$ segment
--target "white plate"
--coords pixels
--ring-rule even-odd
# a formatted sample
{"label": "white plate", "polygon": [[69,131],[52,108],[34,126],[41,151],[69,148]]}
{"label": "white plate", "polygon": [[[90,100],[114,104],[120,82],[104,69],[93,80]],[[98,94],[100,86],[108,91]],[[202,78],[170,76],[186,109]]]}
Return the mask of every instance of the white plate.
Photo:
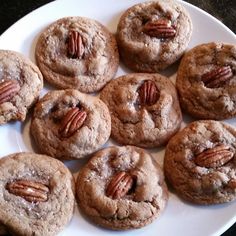
{"label": "white plate", "polygon": [[[63,236],[71,236],[75,235],[92,236],[96,235],[107,236],[113,235],[132,236],[138,236],[143,235],[154,236],[158,235],[165,236],[179,235],[183,236],[188,235],[194,236],[205,235],[220,235],[236,221],[236,202],[214,206],[200,206],[192,205],[182,201],[175,195],[171,192],[169,201],[165,211],[162,216],[150,225],[138,230],[127,231],[123,232],[116,232],[100,228],[86,221],[80,214],[77,208],[71,223],[58,235]],[[67,16],[77,15],[89,17],[99,21],[109,28],[111,32],[115,33],[118,21],[122,13],[129,7],[143,0],[88,0],[84,1],[72,0],[58,0],[42,7],[34,11],[23,18],[7,30],[0,38],[0,48],[19,51],[29,57],[34,61],[34,50],[36,42],[40,32],[50,23],[62,17]],[[205,12],[185,2],[182,2],[189,12],[193,22],[194,29],[189,48],[201,43],[213,41],[221,41],[236,44],[236,37],[232,32],[220,22]],[[5,125],[0,127],[1,136],[0,137],[0,157],[14,152],[27,151],[34,151],[29,134],[29,122],[28,120],[23,124],[17,122]],[[164,149],[152,150],[156,160],[162,164]],[[73,170],[77,170],[85,161],[78,161],[69,163]],[[117,74],[117,76],[127,72],[120,68]],[[236,119],[231,119],[230,123],[236,125]],[[166,72],[170,75],[175,71],[173,69]]]}

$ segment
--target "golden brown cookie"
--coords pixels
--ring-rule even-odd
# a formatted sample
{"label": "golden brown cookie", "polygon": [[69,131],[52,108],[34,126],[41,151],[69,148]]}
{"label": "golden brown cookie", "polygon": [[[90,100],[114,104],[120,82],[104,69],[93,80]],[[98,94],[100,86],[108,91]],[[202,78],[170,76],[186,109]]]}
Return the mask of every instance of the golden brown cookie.
{"label": "golden brown cookie", "polygon": [[153,162],[151,156],[145,150],[131,146],[118,147],[114,146],[102,150],[96,153],[88,163],[80,170],[76,184],[77,198],[79,207],[86,216],[95,223],[104,227],[117,230],[140,228],[154,221],[163,211],[166,205],[168,198],[168,193],[166,185],[164,181],[162,170],[158,164]]}
{"label": "golden brown cookie", "polygon": [[24,121],[29,108],[36,102],[39,96],[41,90],[43,86],[43,79],[42,75],[37,66],[33,64],[30,60],[18,52],[6,50],[0,50],[0,124],[3,124],[9,121],[14,120]]}
{"label": "golden brown cookie", "polygon": [[112,122],[112,137],[118,142],[124,144],[134,145],[142,147],[157,147],[166,143],[179,129],[182,119],[182,114],[180,108],[176,90],[172,82],[167,78],[158,74],[134,73],[132,74],[128,74],[111,81],[102,91],[100,95],[101,99],[106,103],[110,111]]}
{"label": "golden brown cookie", "polygon": [[56,87],[66,89],[66,88],[77,89],[83,92],[94,92],[99,90],[110,80],[114,77],[118,67],[119,59],[116,41],[113,35],[100,23],[94,20],[83,17],[66,17],[58,20],[50,25],[43,31],[38,40],[35,53],[37,63],[46,80]]}
{"label": "golden brown cookie", "polygon": [[185,54],[178,69],[176,84],[179,94],[181,107],[188,113],[193,116],[200,119],[208,119],[221,120],[230,118],[236,116],[236,45],[232,45],[223,43],[219,43],[211,42],[213,43],[202,44],[195,47]]}
{"label": "golden brown cookie", "polygon": [[164,167],[165,175],[180,197],[197,204],[215,204],[233,201],[236,197],[236,146],[236,129],[218,121],[206,120],[204,121],[196,121],[190,124],[172,138],[169,142],[166,149],[164,160]]}
{"label": "golden brown cookie", "polygon": [[164,69],[178,60],[186,49],[190,40],[192,33],[192,25],[190,17],[185,8],[176,1],[164,0],[159,0],[155,1],[149,1],[138,4],[130,8],[122,15],[117,28],[117,41],[121,57],[124,63],[130,68],[138,72],[157,72]]}
{"label": "golden brown cookie", "polygon": [[99,98],[82,93],[76,90],[69,89],[67,90],[62,90],[52,91],[46,94],[36,105],[33,116],[30,130],[41,152],[59,159],[63,159],[67,160],[83,158],[87,155],[92,153],[102,147],[110,137],[111,127],[111,120],[108,108]]}
{"label": "golden brown cookie", "polygon": [[32,236],[32,235],[39,236],[45,235],[50,236],[55,235],[63,229],[73,216],[75,202],[74,193],[74,179],[67,167],[61,162],[48,156],[29,153],[15,153],[0,159],[0,186],[1,190],[0,199],[0,224],[4,226],[11,235]]}

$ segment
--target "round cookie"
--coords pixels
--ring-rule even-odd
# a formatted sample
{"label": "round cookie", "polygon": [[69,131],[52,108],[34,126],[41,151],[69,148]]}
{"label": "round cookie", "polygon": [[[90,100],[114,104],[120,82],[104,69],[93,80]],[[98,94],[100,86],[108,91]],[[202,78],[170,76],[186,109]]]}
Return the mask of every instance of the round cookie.
{"label": "round cookie", "polygon": [[182,119],[182,114],[180,108],[176,90],[171,81],[167,78],[158,74],[133,73],[133,74],[124,75],[110,82],[102,91],[100,97],[107,105],[110,111],[112,122],[112,136],[118,143],[133,145],[143,147],[157,147],[166,143],[179,129]]}
{"label": "round cookie", "polygon": [[98,22],[94,20],[82,17],[66,17],[58,20],[50,25],[43,31],[38,40],[35,53],[37,63],[43,74],[46,80],[56,87],[66,89],[66,88],[77,89],[83,92],[94,92],[100,90],[107,82],[113,78],[117,70],[119,62],[119,57],[115,37],[102,25]]}
{"label": "round cookie", "polygon": [[164,169],[165,175],[180,197],[188,201],[198,204],[205,204],[207,205],[228,202],[236,199],[236,161],[235,157],[236,149],[236,129],[218,121],[206,120],[204,121],[196,121],[190,124],[172,138],[169,142],[166,149],[164,160]]}
{"label": "round cookie", "polygon": [[195,117],[201,119],[207,119],[222,120],[236,116],[236,60],[236,45],[232,45],[223,43],[213,43],[202,44],[195,47],[186,53],[182,60],[178,70],[176,84],[180,99],[180,104],[185,111]]}
{"label": "round cookie", "polygon": [[48,236],[55,235],[65,227],[72,217],[75,203],[74,192],[75,187],[73,177],[70,172],[63,163],[53,158],[47,156],[30,153],[16,153],[3,158],[0,161],[0,185],[1,189],[0,200],[0,224],[5,226],[6,229],[13,235],[20,235],[29,236],[33,235],[37,236],[46,235]]}
{"label": "round cookie", "polygon": [[40,150],[44,153],[59,159],[68,160],[81,158],[99,149],[109,138],[111,130],[111,120],[108,108],[100,99],[80,92],[76,90],[69,89],[67,90],[52,91],[48,93],[36,104],[30,130]]}
{"label": "round cookie", "polygon": [[150,223],[159,216],[164,209],[168,199],[168,191],[164,180],[162,171],[158,164],[153,162],[151,156],[145,150],[131,146],[125,146],[121,147],[113,146],[102,150],[96,153],[84,167],[80,171],[77,179],[76,186],[77,198],[79,207],[85,215],[95,223],[101,226],[112,229],[117,230],[140,228]]}
{"label": "round cookie", "polygon": [[21,54],[13,51],[5,50],[0,50],[0,124],[3,124],[9,121],[14,120],[24,121],[26,117],[28,110],[38,98],[38,97],[43,86],[43,79],[42,75],[37,66],[33,64],[30,60]]}
{"label": "round cookie", "polygon": [[192,33],[192,25],[190,17],[183,6],[181,6],[178,2],[167,0],[166,1],[160,0],[150,1],[138,4],[130,8],[122,15],[117,28],[117,41],[121,57],[124,63],[130,68],[138,72],[157,72],[166,68],[178,60],[182,55],[186,49],[190,40]]}

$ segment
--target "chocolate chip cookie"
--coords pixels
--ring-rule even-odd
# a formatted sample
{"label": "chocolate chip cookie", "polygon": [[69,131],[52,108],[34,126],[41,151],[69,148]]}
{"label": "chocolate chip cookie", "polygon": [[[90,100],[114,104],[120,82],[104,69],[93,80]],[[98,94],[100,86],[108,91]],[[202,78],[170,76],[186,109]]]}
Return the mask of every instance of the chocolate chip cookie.
{"label": "chocolate chip cookie", "polygon": [[59,159],[68,160],[81,158],[99,149],[109,138],[111,130],[111,120],[108,108],[100,99],[80,92],[76,90],[69,89],[65,90],[52,91],[45,95],[36,105],[31,124],[31,132],[36,142],[42,153],[44,153]]}
{"label": "chocolate chip cookie", "polygon": [[119,61],[118,51],[115,38],[105,27],[98,22],[94,20],[82,17],[67,17],[60,19],[50,25],[43,31],[38,40],[35,53],[37,63],[47,81],[59,88],[68,88],[77,89],[83,92],[94,92],[100,90],[107,82],[113,78],[117,70]]}
{"label": "chocolate chip cookie", "polygon": [[150,1],[138,4],[128,9],[122,16],[119,22],[117,30],[117,41],[121,57],[124,63],[130,68],[138,72],[157,72],[164,69],[178,60],[186,49],[190,40],[192,32],[192,25],[190,17],[185,8],[175,1],[165,0],[167,1],[159,0],[154,1]]}
{"label": "chocolate chip cookie", "polygon": [[0,199],[0,223],[13,235],[32,236],[55,235],[65,227],[72,217],[73,213],[75,200],[74,195],[74,180],[70,172],[63,163],[53,158],[43,155],[28,153],[16,153],[3,158],[0,161],[0,186],[1,190]]}
{"label": "chocolate chip cookie", "polygon": [[131,146],[118,147],[114,146],[102,150],[96,153],[84,167],[80,170],[76,185],[77,198],[79,207],[86,216],[97,224],[104,227],[117,230],[122,230],[126,229],[139,228],[151,223],[156,218],[157,218],[164,209],[168,199],[168,192],[164,180],[162,171],[158,164],[153,162],[151,156],[145,150]]}
{"label": "chocolate chip cookie", "polygon": [[14,120],[24,121],[29,108],[35,103],[43,86],[43,79],[42,75],[37,66],[33,64],[30,60],[21,54],[13,51],[5,50],[0,50],[0,124],[3,124],[9,121]]}
{"label": "chocolate chip cookie", "polygon": [[227,202],[236,199],[236,161],[235,157],[236,149],[236,129],[218,121],[207,120],[203,121],[196,121],[190,124],[185,128],[174,136],[169,142],[167,146],[164,161],[164,169],[166,177],[179,195],[180,196],[188,201],[199,204],[215,204]]}
{"label": "chocolate chip cookie", "polygon": [[232,45],[223,43],[216,43],[213,42],[199,45],[187,52],[181,61],[178,71],[176,84],[180,97],[180,101],[181,105],[186,112],[197,118],[204,119],[209,119],[220,120],[230,118],[236,116],[236,45]]}
{"label": "chocolate chip cookie", "polygon": [[171,81],[167,78],[158,74],[134,73],[132,74],[124,75],[110,82],[102,91],[100,97],[107,105],[111,113],[112,125],[112,136],[118,143],[133,145],[143,147],[157,147],[166,143],[179,129],[182,119],[182,114],[180,108],[176,90]]}

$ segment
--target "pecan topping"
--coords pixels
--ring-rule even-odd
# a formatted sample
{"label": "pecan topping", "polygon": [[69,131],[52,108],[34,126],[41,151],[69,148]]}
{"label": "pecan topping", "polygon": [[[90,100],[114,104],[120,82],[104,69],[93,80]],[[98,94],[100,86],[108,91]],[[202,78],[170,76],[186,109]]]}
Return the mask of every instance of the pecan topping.
{"label": "pecan topping", "polygon": [[62,138],[67,138],[73,135],[83,124],[87,116],[86,112],[79,109],[80,108],[75,107],[71,109],[70,109],[62,120],[61,125],[59,129],[59,132]]}
{"label": "pecan topping", "polygon": [[27,180],[17,180],[9,183],[7,183],[6,188],[9,192],[17,196],[19,196],[25,199],[26,201],[31,202],[43,202],[47,201],[48,197],[49,189],[47,186],[39,182]]}
{"label": "pecan topping", "polygon": [[10,101],[14,96],[20,89],[20,87],[17,81],[15,80],[6,80],[8,81],[4,81],[0,83],[0,104],[4,103],[5,102]]}
{"label": "pecan topping", "polygon": [[106,194],[107,196],[112,198],[113,199],[119,199],[125,196],[129,191],[132,188],[134,181],[131,175],[123,171],[122,172],[118,172],[112,179],[108,185],[106,190]]}
{"label": "pecan topping", "polygon": [[160,94],[160,93],[155,83],[156,82],[150,81],[152,80],[147,80],[142,84],[138,90],[139,96],[139,101],[141,105],[150,105],[148,106],[155,104],[159,98]]}
{"label": "pecan topping", "polygon": [[232,189],[236,189],[236,179],[231,179],[228,183],[228,187]]}
{"label": "pecan topping", "polygon": [[82,38],[78,31],[70,31],[69,35],[68,44],[68,55],[69,57],[74,58],[81,59],[84,53],[84,46]]}
{"label": "pecan topping", "polygon": [[221,86],[221,85],[232,77],[233,77],[233,73],[231,67],[229,66],[223,66],[206,73],[202,75],[202,78],[201,78],[206,87],[212,88],[216,88]]}
{"label": "pecan topping", "polygon": [[154,21],[149,21],[144,25],[143,32],[147,34],[152,37],[163,38],[161,39],[168,38],[172,38],[175,36],[176,32],[175,28],[172,24],[170,20],[161,18]]}
{"label": "pecan topping", "polygon": [[195,161],[196,164],[202,167],[211,168],[216,168],[222,166],[228,162],[233,158],[234,154],[232,150],[231,150],[229,146],[222,144],[215,147],[204,151],[198,155],[196,156]]}

